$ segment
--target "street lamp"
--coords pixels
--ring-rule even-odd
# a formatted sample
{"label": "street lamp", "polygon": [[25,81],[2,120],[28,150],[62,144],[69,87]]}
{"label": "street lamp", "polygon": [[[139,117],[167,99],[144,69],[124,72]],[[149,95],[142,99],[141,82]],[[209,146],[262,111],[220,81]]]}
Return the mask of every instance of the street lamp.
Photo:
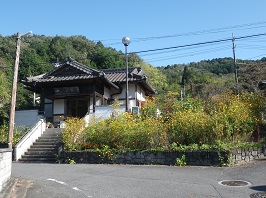
{"label": "street lamp", "polygon": [[130,42],[130,38],[128,37],[123,37],[122,42],[124,44],[125,48],[125,52],[126,66],[126,112],[128,112],[128,59],[127,46],[128,46]]}
{"label": "street lamp", "polygon": [[17,85],[18,71],[20,52],[20,48],[21,38],[30,34],[32,34],[32,31],[30,31],[26,33],[22,35],[22,34],[18,32],[16,40],[17,40],[16,51],[16,56],[14,68],[13,75],[12,89],[11,102],[10,112],[9,125],[8,143],[8,148],[12,149],[12,145],[14,126],[15,109],[16,103],[16,97]]}

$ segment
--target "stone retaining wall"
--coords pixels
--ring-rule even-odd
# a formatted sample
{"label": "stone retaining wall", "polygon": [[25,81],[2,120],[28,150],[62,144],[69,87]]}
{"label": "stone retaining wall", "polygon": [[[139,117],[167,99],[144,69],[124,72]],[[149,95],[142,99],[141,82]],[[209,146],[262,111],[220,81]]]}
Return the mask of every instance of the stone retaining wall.
{"label": "stone retaining wall", "polygon": [[118,154],[114,157],[107,156],[103,157],[98,153],[90,151],[80,152],[68,152],[62,151],[60,155],[61,162],[67,163],[71,160],[77,163],[88,163],[95,164],[104,163],[127,164],[144,164],[173,165],[176,163],[176,159],[181,157],[185,154],[186,163],[187,165],[206,166],[217,166],[228,163],[240,163],[250,161],[254,159],[259,158],[266,156],[265,149],[265,145],[261,148],[255,148],[237,149],[230,151],[196,151],[174,152],[155,152],[145,151],[133,152],[129,152]]}
{"label": "stone retaining wall", "polygon": [[266,156],[266,145],[265,145],[260,148],[241,148],[233,150],[230,151],[230,156],[233,162],[235,163],[239,163],[251,161],[254,159],[261,158],[265,156]]}
{"label": "stone retaining wall", "polygon": [[12,149],[0,149],[0,192],[2,191],[5,186],[6,186],[10,179],[11,175],[12,156]]}

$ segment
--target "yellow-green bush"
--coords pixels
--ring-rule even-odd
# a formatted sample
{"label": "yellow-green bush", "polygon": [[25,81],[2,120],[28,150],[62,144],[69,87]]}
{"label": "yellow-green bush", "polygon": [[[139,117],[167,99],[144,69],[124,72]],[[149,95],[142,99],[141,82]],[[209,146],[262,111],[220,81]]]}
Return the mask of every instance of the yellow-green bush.
{"label": "yellow-green bush", "polygon": [[112,149],[148,149],[156,147],[166,146],[168,142],[167,141],[167,135],[162,122],[159,118],[144,118],[140,116],[136,116],[126,113],[125,113],[114,119],[112,118],[105,120],[103,120],[97,123],[91,125],[85,129],[85,133],[87,148],[102,148],[107,145]]}
{"label": "yellow-green bush", "polygon": [[210,116],[212,116],[213,122],[213,129],[216,135],[218,140],[229,141],[235,141],[239,140],[248,141],[255,128],[258,123],[258,115],[255,114],[253,109],[252,104],[249,103],[250,99],[245,95],[241,95],[238,97],[229,93],[228,95],[218,95],[213,105],[213,109],[210,113]]}
{"label": "yellow-green bush", "polygon": [[171,99],[171,107],[164,106],[166,111],[159,117],[155,116],[156,107],[153,100],[148,100],[148,104],[142,110],[142,116],[137,116],[126,113],[95,123],[92,123],[85,129],[83,119],[70,118],[66,122],[66,128],[63,133],[63,141],[67,150],[94,149],[102,149],[108,147],[109,149],[132,150],[154,149],[159,148],[170,149],[172,144],[179,145],[204,145],[217,144],[217,142],[223,142],[232,143],[242,141],[242,142],[249,141],[252,134],[261,121],[261,113],[265,104],[265,99],[259,95],[253,94],[244,94],[237,96],[230,93],[213,96],[211,100],[205,101],[198,98],[188,98],[181,101],[176,99]]}
{"label": "yellow-green bush", "polygon": [[251,94],[247,95],[245,94],[238,96],[231,94],[220,94],[222,95],[217,95],[210,101],[204,103],[199,99],[189,99],[185,101],[181,101],[176,104],[175,112],[174,112],[169,120],[169,134],[173,142],[179,142],[186,145],[195,143],[198,144],[212,144],[218,141],[232,142],[239,141],[248,141],[259,122],[259,114],[265,100],[258,96]]}
{"label": "yellow-green bush", "polygon": [[170,121],[169,126],[169,135],[171,138],[171,142],[175,142],[186,145],[194,143],[211,143],[214,139],[213,135],[211,117],[204,112],[205,111],[199,111],[185,110],[183,111],[176,111],[173,115]]}
{"label": "yellow-green bush", "polygon": [[83,149],[84,141],[84,135],[83,133],[85,125],[85,120],[83,119],[76,118],[70,117],[65,121],[66,127],[62,132],[62,139],[64,143],[64,148],[67,150],[79,150]]}

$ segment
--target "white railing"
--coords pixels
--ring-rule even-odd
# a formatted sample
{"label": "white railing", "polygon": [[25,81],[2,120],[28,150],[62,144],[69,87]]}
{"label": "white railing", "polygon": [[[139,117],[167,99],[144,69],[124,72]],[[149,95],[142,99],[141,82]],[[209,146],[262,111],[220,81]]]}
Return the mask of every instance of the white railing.
{"label": "white railing", "polygon": [[33,126],[14,147],[14,160],[16,161],[20,159],[22,155],[26,152],[35,141],[42,135],[46,128],[46,121],[44,118],[40,118]]}
{"label": "white railing", "polygon": [[85,127],[88,127],[90,120],[90,113],[89,115],[88,111],[84,117],[85,123]]}
{"label": "white railing", "polygon": [[115,109],[111,106],[98,106],[100,107],[95,107],[95,120],[100,120],[109,118],[113,115],[118,115],[123,113],[124,111],[125,113],[125,106],[119,106],[119,107]]}

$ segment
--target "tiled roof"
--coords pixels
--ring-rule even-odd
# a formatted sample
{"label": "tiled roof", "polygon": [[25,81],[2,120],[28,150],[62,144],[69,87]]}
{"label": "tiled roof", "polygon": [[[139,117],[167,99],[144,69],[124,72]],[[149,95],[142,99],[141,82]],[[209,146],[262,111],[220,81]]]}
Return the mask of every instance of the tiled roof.
{"label": "tiled roof", "polygon": [[[116,83],[121,82],[126,82],[126,70],[125,68],[122,68],[118,69],[106,69],[100,70],[105,73],[106,78],[108,78],[111,82]],[[140,67],[136,67],[134,68],[128,68],[128,81],[132,81],[133,82],[140,79],[145,78],[146,78]]]}
{"label": "tiled roof", "polygon": [[[24,84],[39,83],[56,82],[60,82],[78,80],[82,80],[95,79],[100,78],[114,88],[119,89],[118,84],[126,82],[126,69],[124,68],[107,69],[99,70],[92,69],[79,63],[69,57],[66,61],[50,72],[41,75],[30,77],[23,81]],[[148,91],[148,92],[155,93],[155,92],[146,80],[146,77],[140,67],[136,67],[132,68],[128,68],[128,82],[137,82],[142,84]]]}
{"label": "tiled roof", "polygon": [[68,81],[80,79],[91,79],[95,77],[91,75],[77,75],[75,76],[50,76],[43,78],[45,77],[38,78],[34,77],[30,77],[28,78],[28,82],[32,81],[33,83],[33,81],[38,82],[49,82],[64,81]]}
{"label": "tiled roof", "polygon": [[[103,75],[104,74],[100,71],[95,70],[81,64],[74,60],[70,58],[68,58],[67,61],[61,64],[56,68],[50,72],[41,75],[30,77],[28,77],[26,81],[29,82],[50,82],[63,81],[80,80],[97,78]],[[63,73],[59,73],[60,70],[63,70],[64,66],[66,71],[70,69],[66,67],[69,66],[70,66],[78,71],[79,72],[73,73],[66,73],[68,72]]]}

